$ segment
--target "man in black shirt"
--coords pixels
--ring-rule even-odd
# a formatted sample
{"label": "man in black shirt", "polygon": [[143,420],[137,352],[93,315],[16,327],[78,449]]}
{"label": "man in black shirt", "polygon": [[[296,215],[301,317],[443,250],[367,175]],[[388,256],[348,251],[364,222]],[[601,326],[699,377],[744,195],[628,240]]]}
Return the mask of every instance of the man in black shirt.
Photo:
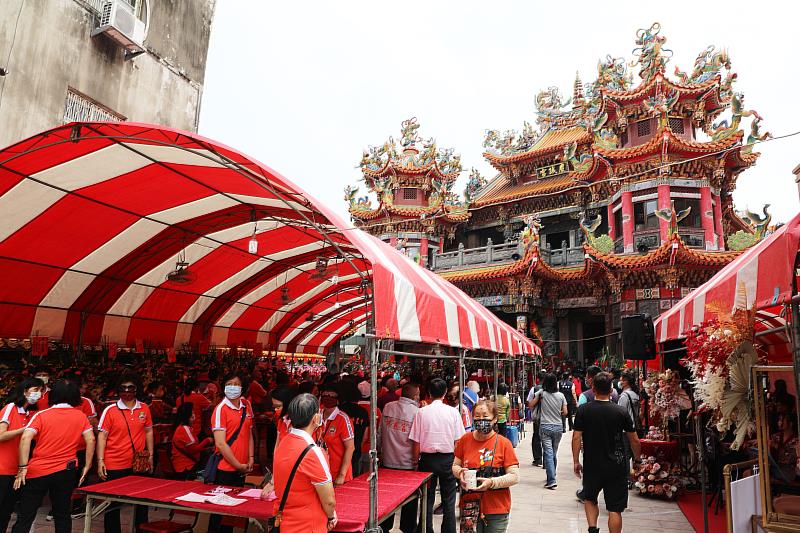
{"label": "man in black shirt", "polygon": [[[622,529],[622,513],[627,506],[628,492],[627,484],[629,473],[622,438],[628,438],[635,458],[640,456],[640,443],[631,419],[623,408],[611,402],[612,376],[602,371],[594,377],[592,385],[595,400],[579,407],[575,418],[572,445],[574,471],[579,478],[583,475],[583,486],[584,506],[590,533],[599,533],[597,523],[599,512],[597,500],[600,491],[603,491],[607,511],[609,515],[608,524],[610,533],[620,533]],[[583,466],[580,461],[581,446],[583,449]]]}

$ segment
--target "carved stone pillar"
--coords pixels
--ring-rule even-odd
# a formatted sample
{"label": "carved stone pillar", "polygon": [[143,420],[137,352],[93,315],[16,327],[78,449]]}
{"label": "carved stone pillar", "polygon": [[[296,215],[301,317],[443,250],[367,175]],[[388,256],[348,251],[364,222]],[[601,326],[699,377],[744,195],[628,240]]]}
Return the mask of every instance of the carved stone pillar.
{"label": "carved stone pillar", "polygon": [[622,227],[624,247],[624,253],[632,253],[634,250],[634,240],[633,236],[634,230],[634,220],[632,196],[632,191],[623,191],[621,195],[622,207]]}
{"label": "carved stone pillar", "polygon": [[[667,183],[660,183],[657,187],[657,193],[658,197],[657,202],[658,209],[671,209],[670,192],[670,185]],[[660,239],[662,243],[667,241],[669,237],[669,222],[663,219],[659,218],[659,227]]]}
{"label": "carved stone pillar", "polygon": [[714,203],[714,218],[715,232],[717,236],[718,250],[725,250],[725,245],[722,220],[721,197],[718,193],[713,195]]}
{"label": "carved stone pillar", "polygon": [[617,229],[615,226],[615,221],[612,202],[607,205],[607,210],[608,232],[609,236],[612,240],[616,239],[617,235]]}
{"label": "carved stone pillar", "polygon": [[704,233],[705,250],[717,250],[718,242],[715,236],[714,217],[710,186],[704,186],[700,188],[700,200],[701,222]]}

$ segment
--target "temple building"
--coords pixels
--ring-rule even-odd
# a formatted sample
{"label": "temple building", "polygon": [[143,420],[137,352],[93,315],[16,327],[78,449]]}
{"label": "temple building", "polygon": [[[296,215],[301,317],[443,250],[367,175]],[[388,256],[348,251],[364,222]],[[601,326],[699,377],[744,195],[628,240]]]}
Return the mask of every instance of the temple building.
{"label": "temple building", "polygon": [[[770,222],[769,213],[737,215],[731,197],[740,173],[754,164],[759,156],[752,145],[770,135],[760,131],[761,116],[745,107],[743,96],[732,88],[737,76],[733,73],[727,52],[710,46],[699,55],[690,74],[675,68],[671,76],[666,75],[670,54],[658,24],[638,31],[633,62],[609,56],[598,63],[597,79],[584,85],[576,76],[571,97],[565,102],[556,86],[540,92],[536,98],[535,125],[525,122],[522,132],[487,130],[484,157],[498,173],[487,182],[473,169],[462,201],[451,190],[462,168],[452,150],[439,150],[433,138],[419,146],[416,120],[404,122],[400,153],[393,140],[365,152],[360,165],[367,188],[378,195],[374,208],[368,198],[355,199],[356,188],[347,189],[353,223],[402,249],[544,345],[546,353],[582,363],[594,361],[602,353],[621,354],[617,332],[623,315],[645,313],[655,317],[706,280],[764,234]],[[751,122],[747,138],[741,126],[744,118]]]}

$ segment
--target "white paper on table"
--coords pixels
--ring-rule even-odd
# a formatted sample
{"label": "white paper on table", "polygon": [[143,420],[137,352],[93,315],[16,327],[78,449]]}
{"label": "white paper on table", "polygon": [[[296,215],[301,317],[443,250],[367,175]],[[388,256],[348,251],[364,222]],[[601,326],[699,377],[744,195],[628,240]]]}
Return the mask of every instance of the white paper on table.
{"label": "white paper on table", "polygon": [[208,497],[203,495],[192,492],[189,492],[188,494],[175,498],[176,500],[195,503],[205,503]]}
{"label": "white paper on table", "polygon": [[751,516],[761,514],[760,488],[760,474],[756,474],[736,481],[731,481],[731,492],[729,505],[731,509],[732,525],[732,529],[734,533],[749,533],[751,530]]}
{"label": "white paper on table", "polygon": [[253,488],[242,492],[238,494],[239,497],[248,498],[260,499],[262,494],[262,489]]}
{"label": "white paper on table", "polygon": [[229,496],[226,494],[220,494],[206,499],[206,502],[222,506],[236,506],[246,502],[247,500],[243,498],[236,498]]}

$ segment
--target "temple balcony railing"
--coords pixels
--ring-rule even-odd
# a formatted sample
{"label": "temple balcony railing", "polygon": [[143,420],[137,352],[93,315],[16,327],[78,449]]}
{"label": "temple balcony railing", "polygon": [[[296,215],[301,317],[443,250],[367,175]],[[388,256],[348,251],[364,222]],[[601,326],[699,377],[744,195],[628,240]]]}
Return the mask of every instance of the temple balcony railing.
{"label": "temple balcony railing", "polygon": [[[435,271],[441,271],[487,265],[493,265],[513,262],[519,260],[524,253],[522,247],[518,241],[495,244],[489,239],[486,247],[465,248],[462,242],[455,251],[434,254],[431,269]],[[580,264],[584,261],[584,251],[582,246],[576,247],[565,247],[557,249],[550,249],[544,248],[540,249],[540,255],[543,261],[552,266],[570,266]]]}
{"label": "temple balcony railing", "polygon": [[[639,230],[634,232],[634,253],[640,253],[658,248],[661,244],[660,230],[656,229],[650,229],[648,230]],[[692,248],[705,249],[704,231],[700,228],[687,228],[679,227],[679,235],[687,247]],[[623,238],[621,237],[614,240],[614,252],[618,254],[624,253],[624,245]]]}

